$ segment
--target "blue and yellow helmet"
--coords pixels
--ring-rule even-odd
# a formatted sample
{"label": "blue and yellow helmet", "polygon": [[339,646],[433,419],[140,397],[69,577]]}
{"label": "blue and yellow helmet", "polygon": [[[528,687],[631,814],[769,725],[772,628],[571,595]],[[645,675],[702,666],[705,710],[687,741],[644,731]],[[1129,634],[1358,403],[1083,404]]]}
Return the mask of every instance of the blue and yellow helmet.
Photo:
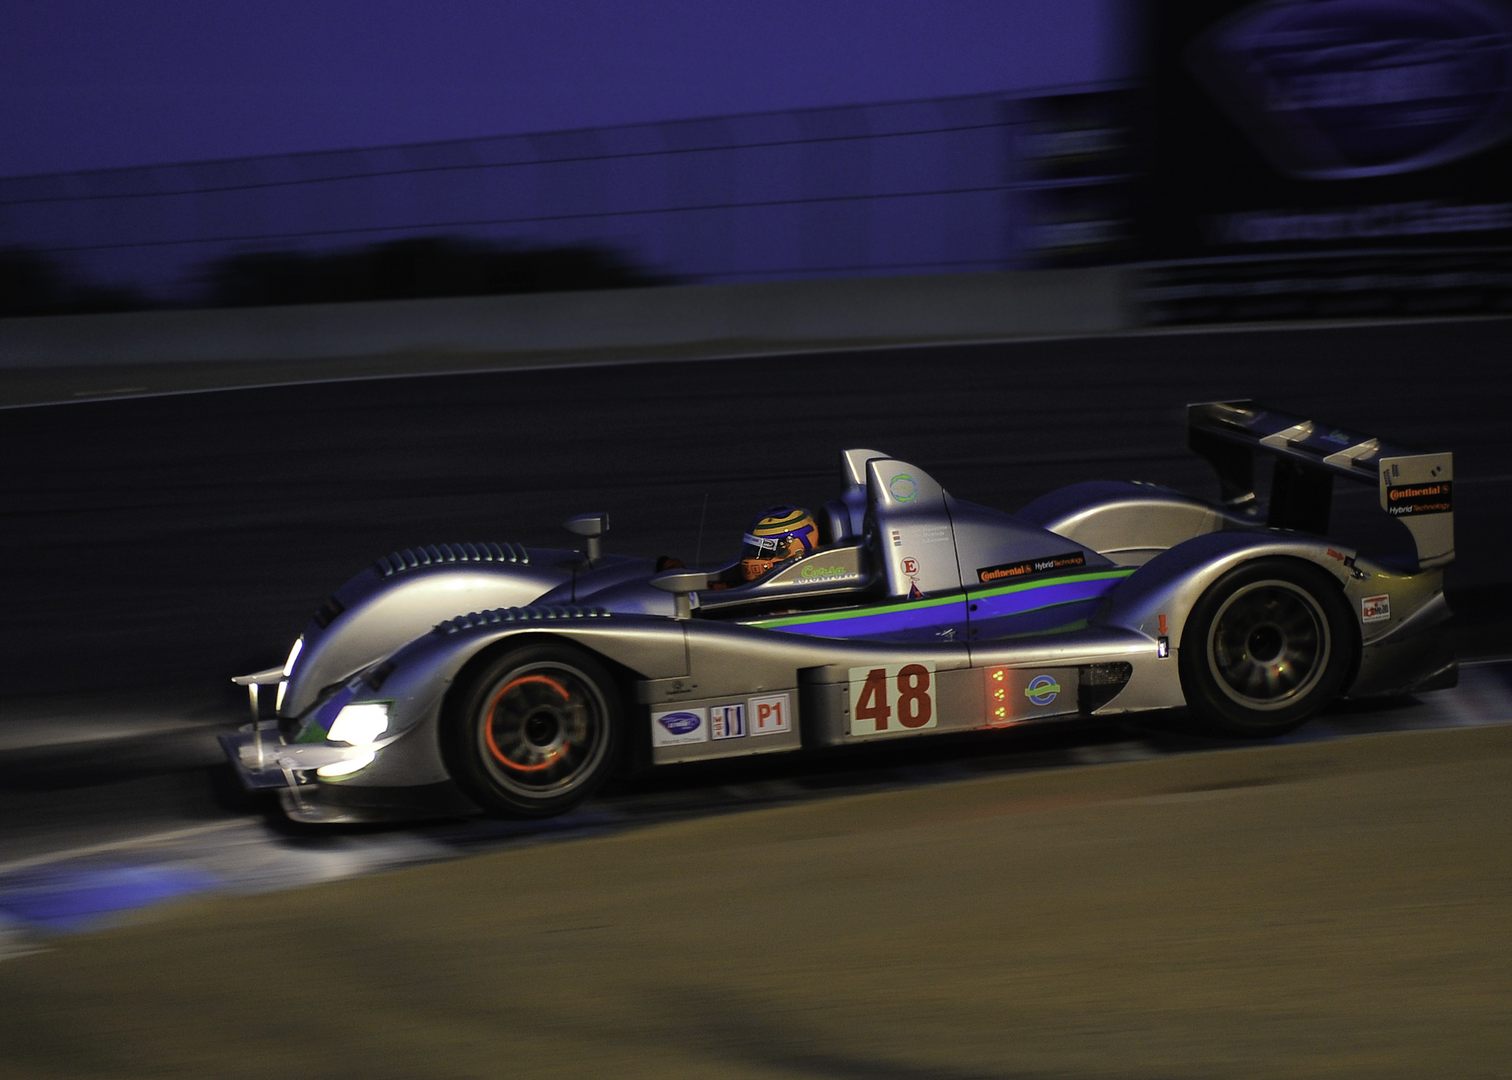
{"label": "blue and yellow helmet", "polygon": [[807,509],[789,506],[775,506],[763,511],[746,531],[741,556],[741,563],[744,580],[750,581],[761,577],[779,563],[814,550],[818,545],[818,524]]}

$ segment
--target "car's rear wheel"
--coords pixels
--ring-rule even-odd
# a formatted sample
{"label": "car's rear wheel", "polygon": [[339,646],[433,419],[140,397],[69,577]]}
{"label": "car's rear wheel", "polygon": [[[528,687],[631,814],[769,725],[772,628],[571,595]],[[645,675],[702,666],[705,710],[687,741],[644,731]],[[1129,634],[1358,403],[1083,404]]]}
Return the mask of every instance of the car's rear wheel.
{"label": "car's rear wheel", "polygon": [[547,643],[522,646],[497,657],[464,686],[443,727],[443,747],[454,779],[472,799],[489,812],[508,817],[538,818],[563,813],[593,794],[615,764],[623,709],[614,679],[597,658],[575,646]]}
{"label": "car's rear wheel", "polygon": [[1181,637],[1179,661],[1183,690],[1192,711],[1215,728],[1229,734],[1256,737],[1277,735],[1295,728],[1338,696],[1354,666],[1359,636],[1338,583],[1323,571],[1295,559],[1260,559],[1231,570],[1206,591],[1192,610]]}

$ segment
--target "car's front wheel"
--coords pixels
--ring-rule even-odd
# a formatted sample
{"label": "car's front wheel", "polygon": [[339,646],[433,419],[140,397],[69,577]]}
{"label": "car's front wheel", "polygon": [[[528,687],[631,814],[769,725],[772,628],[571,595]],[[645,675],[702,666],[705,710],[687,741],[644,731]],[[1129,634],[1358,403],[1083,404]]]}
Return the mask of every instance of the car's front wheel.
{"label": "car's front wheel", "polygon": [[572,645],[537,643],[516,648],[498,657],[463,686],[443,725],[443,750],[454,779],[472,799],[489,812],[507,817],[538,818],[562,813],[591,796],[614,766],[622,719],[622,706],[614,679],[596,657]]}
{"label": "car's front wheel", "polygon": [[1277,735],[1293,729],[1336,698],[1353,669],[1359,636],[1338,582],[1318,568],[1296,560],[1272,557],[1245,564],[1227,573],[1204,593],[1192,610],[1181,637],[1179,661],[1182,686],[1189,707],[1200,717],[1224,733],[1254,737]]}

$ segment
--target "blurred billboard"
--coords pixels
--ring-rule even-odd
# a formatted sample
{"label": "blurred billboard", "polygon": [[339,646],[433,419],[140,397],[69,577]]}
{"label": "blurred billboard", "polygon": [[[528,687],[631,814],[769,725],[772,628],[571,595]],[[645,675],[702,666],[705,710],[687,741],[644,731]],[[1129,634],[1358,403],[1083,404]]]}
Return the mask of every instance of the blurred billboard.
{"label": "blurred billboard", "polygon": [[1016,99],[1004,103],[1008,124],[1009,253],[1014,264],[1021,268],[1100,265],[1130,261],[1139,254],[1137,208],[1142,151],[1138,112],[1139,98],[1131,88],[1105,88]]}
{"label": "blurred billboard", "polygon": [[1146,257],[1173,264],[1154,273],[1144,296],[1156,321],[1407,312],[1512,310],[1512,6],[1499,0],[1154,0],[1150,9],[1150,170],[1143,215]]}

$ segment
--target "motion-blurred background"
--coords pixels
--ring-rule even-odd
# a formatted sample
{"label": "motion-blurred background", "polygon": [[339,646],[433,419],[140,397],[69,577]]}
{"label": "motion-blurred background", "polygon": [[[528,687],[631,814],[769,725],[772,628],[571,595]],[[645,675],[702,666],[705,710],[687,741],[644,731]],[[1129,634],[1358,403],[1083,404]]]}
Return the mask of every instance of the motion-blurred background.
{"label": "motion-blurred background", "polygon": [[18,315],[556,291],[642,285],[1140,264],[1140,317],[1150,323],[1400,313],[1505,311],[1511,307],[1512,13],[1502,0],[1017,0],[940,5],[778,2],[740,10],[692,3],[410,4],[105,4],[66,0],[8,10],[0,59],[0,313]]}
{"label": "motion-blurred background", "polygon": [[[896,1077],[1504,1075],[1509,1046],[1512,726],[1512,469],[1507,330],[1512,309],[1512,0],[548,0],[139,0],[0,3],[0,776],[0,1075],[265,1076],[294,1064],[337,1077],[576,1075]],[[245,722],[246,696],[228,677],[276,665],[330,591],[384,552],[437,541],[508,540],[547,550],[574,542],[557,523],[586,510],[612,514],[606,551],[702,561],[733,557],[753,511],[833,497],[840,446],[869,446],[918,464],[959,497],[1012,511],[1059,485],[1115,476],[1216,495],[1212,472],[1184,446],[1184,403],[1251,396],[1323,422],[1455,456],[1457,560],[1444,577],[1463,683],[1416,699],[1341,703],[1288,739],[1245,750],[1184,731],[1179,712],[847,758],[763,760],[638,778],[538,833],[486,820],[308,834],[238,791],[215,737]],[[1363,549],[1393,523],[1367,485],[1338,492],[1329,536]],[[154,904],[188,898],[135,928],[106,929]]]}

